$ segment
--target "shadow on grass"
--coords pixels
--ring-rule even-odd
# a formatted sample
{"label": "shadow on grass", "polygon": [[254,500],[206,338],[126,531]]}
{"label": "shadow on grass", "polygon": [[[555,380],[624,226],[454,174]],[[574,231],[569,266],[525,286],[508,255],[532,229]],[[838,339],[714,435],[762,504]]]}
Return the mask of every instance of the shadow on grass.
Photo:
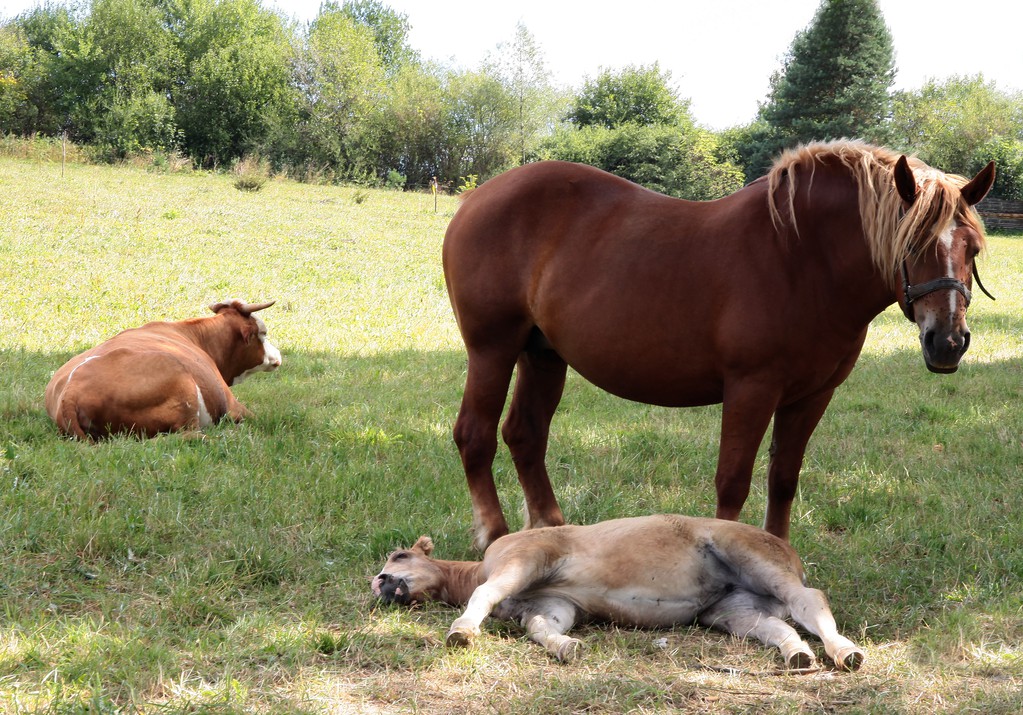
{"label": "shadow on grass", "polygon": [[[71,356],[0,350],[0,450],[3,500],[26,511],[6,528],[12,542],[39,548],[41,527],[65,535],[63,548],[115,553],[134,537],[134,552],[203,551],[188,539],[219,545],[217,553],[249,582],[272,584],[296,577],[286,563],[292,550],[305,549],[344,564],[369,564],[426,532],[435,538],[446,558],[472,557],[469,500],[451,431],[463,388],[465,361],[462,351],[408,351],[361,357],[294,351],[275,374],[255,376],[234,391],[257,416],[243,425],[221,424],[199,442],[168,436],[147,442],[118,438],[93,447],[59,438],[43,410],[42,395],[50,374]],[[967,592],[994,595],[1001,579],[1023,579],[1023,553],[1018,548],[996,560],[984,558],[985,550],[1006,548],[1022,535],[1010,517],[1023,511],[1023,498],[1010,485],[1021,460],[1020,365],[1017,360],[971,365],[968,356],[958,374],[938,377],[924,371],[918,352],[907,350],[880,357],[866,354],[841,388],[810,443],[794,520],[794,542],[814,569],[848,571],[844,591],[863,590],[880,611],[886,598],[907,609],[902,626],[926,617],[912,606],[938,588],[946,605],[958,598],[953,584],[972,583]],[[586,523],[617,516],[668,511],[712,516],[720,407],[673,410],[632,403],[606,394],[572,374],[552,430],[547,465],[569,521]],[[518,528],[521,495],[506,448],[500,447],[495,465],[496,481],[512,527]],[[766,455],[762,448],[744,520],[757,524],[762,513]],[[70,513],[86,524],[109,523],[105,539],[59,525]],[[60,489],[103,504],[55,507]],[[283,557],[259,540],[280,540],[276,527],[288,538]],[[874,569],[881,557],[899,562],[899,569]],[[997,318],[1023,334],[1023,319]],[[148,539],[135,538],[132,529],[150,534]]]}

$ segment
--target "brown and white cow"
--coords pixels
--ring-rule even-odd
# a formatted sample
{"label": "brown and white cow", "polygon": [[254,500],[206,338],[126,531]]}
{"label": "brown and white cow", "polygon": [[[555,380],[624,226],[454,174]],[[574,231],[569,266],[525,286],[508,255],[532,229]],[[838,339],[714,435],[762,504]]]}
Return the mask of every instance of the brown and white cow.
{"label": "brown and white cow", "polygon": [[82,439],[99,439],[112,434],[129,433],[148,438],[162,432],[201,430],[227,416],[237,422],[252,414],[235,398],[229,388],[253,373],[274,370],[281,365],[281,352],[267,340],[267,327],[255,313],[272,305],[275,301],[253,304],[233,300],[208,306],[215,316],[174,322],[154,322],[125,331],[68,361],[56,372],[46,388],[46,409],[62,433]]}
{"label": "brown and white cow", "polygon": [[479,634],[482,621],[489,616],[520,621],[530,637],[561,661],[572,661],[580,652],[582,643],[564,634],[584,616],[634,627],[667,627],[694,622],[743,637],[751,636],[779,649],[788,668],[812,668],[816,655],[784,619],[789,616],[822,639],[826,654],[839,669],[858,670],[864,658],[864,652],[838,632],[824,592],[806,587],[799,557],[788,543],[758,528],[738,522],[671,515],[608,520],[591,526],[558,526],[522,531],[501,537],[489,546],[482,562],[445,561],[432,558],[433,542],[423,535],[411,548],[395,551],[371,583],[373,592],[387,602],[407,604],[428,598],[467,608],[451,625],[446,640],[448,646],[466,646]]}

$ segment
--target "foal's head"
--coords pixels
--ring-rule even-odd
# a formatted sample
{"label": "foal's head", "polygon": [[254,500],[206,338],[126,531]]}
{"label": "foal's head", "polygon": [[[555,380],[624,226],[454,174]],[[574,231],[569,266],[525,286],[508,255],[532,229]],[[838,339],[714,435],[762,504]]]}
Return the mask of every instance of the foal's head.
{"label": "foal's head", "polygon": [[373,593],[386,602],[407,605],[423,600],[443,587],[444,572],[430,557],[434,547],[432,540],[426,536],[421,536],[411,548],[397,550],[390,554],[381,572],[371,580],[371,586]]}

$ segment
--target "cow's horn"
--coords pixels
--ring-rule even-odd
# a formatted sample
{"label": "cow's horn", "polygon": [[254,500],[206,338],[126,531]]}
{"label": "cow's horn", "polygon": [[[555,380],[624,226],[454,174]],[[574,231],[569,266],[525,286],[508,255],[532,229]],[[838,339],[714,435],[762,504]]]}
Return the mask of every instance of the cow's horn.
{"label": "cow's horn", "polygon": [[272,300],[271,301],[254,304],[244,304],[238,307],[239,311],[247,315],[267,308],[271,306],[277,301]]}
{"label": "cow's horn", "polygon": [[246,303],[237,299],[216,303],[209,305],[209,310],[216,313],[227,308],[233,308],[239,311],[241,314],[246,316],[269,307],[273,305],[276,301],[253,304]]}

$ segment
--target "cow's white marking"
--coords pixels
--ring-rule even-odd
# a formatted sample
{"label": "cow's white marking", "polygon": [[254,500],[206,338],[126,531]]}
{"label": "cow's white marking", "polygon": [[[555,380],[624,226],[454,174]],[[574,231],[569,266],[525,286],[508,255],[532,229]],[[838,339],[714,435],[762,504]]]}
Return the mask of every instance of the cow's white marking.
{"label": "cow's white marking", "polygon": [[258,331],[258,335],[264,350],[264,357],[261,364],[242,373],[231,382],[232,386],[237,385],[254,373],[272,371],[280,367],[282,360],[280,350],[267,339],[267,329],[265,323],[257,316],[251,316],[256,320]]}
{"label": "cow's white marking", "polygon": [[260,338],[263,344],[265,355],[263,363],[264,369],[269,370],[273,370],[280,366],[282,362],[282,357],[279,349],[268,340],[265,334],[261,334]]}
{"label": "cow's white marking", "polygon": [[85,364],[101,356],[98,355],[93,355],[83,360],[70,371],[65,382],[65,386],[70,384],[71,379],[76,371]]}
{"label": "cow's white marking", "polygon": [[197,384],[196,389],[198,406],[197,411],[197,419],[200,429],[213,425],[213,420],[207,408],[200,389]]}

